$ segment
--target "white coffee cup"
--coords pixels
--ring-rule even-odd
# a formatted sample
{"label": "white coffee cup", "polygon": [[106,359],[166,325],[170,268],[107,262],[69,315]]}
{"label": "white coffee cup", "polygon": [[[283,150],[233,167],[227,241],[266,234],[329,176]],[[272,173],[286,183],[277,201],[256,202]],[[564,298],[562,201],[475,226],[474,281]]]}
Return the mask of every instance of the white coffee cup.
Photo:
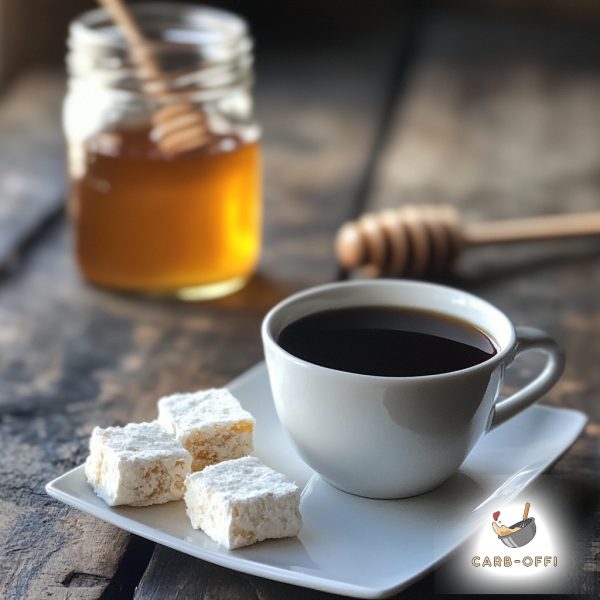
{"label": "white coffee cup", "polygon": [[[400,498],[424,493],[438,486],[455,473],[482,435],[503,423],[536,401],[556,383],[564,368],[564,357],[556,342],[540,330],[527,327],[514,328],[507,316],[486,301],[460,290],[434,284],[397,280],[363,280],[319,286],[297,293],[277,304],[265,317],[262,327],[262,338],[275,405],[280,420],[303,460],[332,485],[347,492],[371,498]],[[276,341],[283,328],[302,317],[322,310],[371,305],[424,309],[459,318],[482,330],[496,346],[497,354],[482,363],[459,371],[417,377],[382,377],[346,372],[313,364],[288,353]],[[541,373],[521,390],[507,398],[498,399],[505,369],[519,353],[529,350],[541,351],[547,355],[547,361]]]}

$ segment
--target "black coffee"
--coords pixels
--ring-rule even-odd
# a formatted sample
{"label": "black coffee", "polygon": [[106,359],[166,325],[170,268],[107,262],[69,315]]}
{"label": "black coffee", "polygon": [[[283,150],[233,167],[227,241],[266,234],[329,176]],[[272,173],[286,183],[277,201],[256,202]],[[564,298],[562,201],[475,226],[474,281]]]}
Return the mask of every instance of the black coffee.
{"label": "black coffee", "polygon": [[479,364],[495,355],[497,351],[490,339],[480,330],[462,320],[427,311],[381,306],[370,306],[328,310],[306,316],[288,325],[281,331],[278,341],[282,348],[299,358],[318,365],[339,370],[369,375],[403,377],[430,375],[456,371]]}

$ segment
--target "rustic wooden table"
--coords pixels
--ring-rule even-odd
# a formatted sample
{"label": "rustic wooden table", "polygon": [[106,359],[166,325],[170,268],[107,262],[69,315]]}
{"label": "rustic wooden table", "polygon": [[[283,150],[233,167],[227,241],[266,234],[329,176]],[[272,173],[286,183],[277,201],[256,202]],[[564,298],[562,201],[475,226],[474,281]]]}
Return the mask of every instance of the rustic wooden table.
{"label": "rustic wooden table", "polygon": [[[262,358],[258,324],[268,308],[293,290],[342,277],[333,260],[332,234],[341,222],[363,210],[409,202],[453,201],[470,220],[599,208],[600,184],[600,38],[595,30],[435,14],[391,17],[385,28],[363,25],[360,37],[350,30],[286,50],[264,51],[259,66],[258,109],[265,131],[265,250],[259,274],[243,292],[219,301],[197,304],[141,300],[92,289],[82,283],[74,270],[62,207],[65,195],[59,113],[62,77],[36,72],[22,79],[0,102],[0,444],[4,459],[0,465],[0,598],[134,598],[138,600],[174,598],[310,598],[321,594],[229,571],[135,537],[48,498],[43,489],[48,480],[83,462],[91,427],[153,418],[156,398],[170,392],[223,384]],[[584,434],[550,472],[558,490],[575,510],[573,590],[596,597],[600,591],[600,368],[600,245],[593,241],[485,250],[467,256],[446,281],[479,294],[506,310],[517,323],[541,326],[562,341],[568,356],[567,372],[543,402],[585,410],[590,419]],[[424,598],[435,594],[434,576],[429,576],[405,592],[406,596]],[[527,375],[527,364],[512,375],[512,383]]]}

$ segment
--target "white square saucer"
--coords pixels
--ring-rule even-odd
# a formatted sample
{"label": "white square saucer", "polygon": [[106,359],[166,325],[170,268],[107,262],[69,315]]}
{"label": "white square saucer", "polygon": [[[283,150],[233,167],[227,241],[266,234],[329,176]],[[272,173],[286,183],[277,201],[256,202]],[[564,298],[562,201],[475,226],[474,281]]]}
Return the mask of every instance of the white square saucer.
{"label": "white square saucer", "polygon": [[269,541],[230,552],[190,526],[182,501],[142,508],[124,507],[110,508],[92,492],[85,479],[82,465],[46,485],[48,494],[70,505],[133,533],[188,554],[231,569],[304,587],[361,598],[378,598],[390,596],[425,574],[490,519],[495,506],[509,502],[564,453],[580,434],[587,420],[585,415],[575,410],[533,406],[484,437],[467,458],[457,474],[436,490],[418,497],[400,500],[368,500],[339,491],[325,482],[300,459],[279,423],[274,408],[265,365],[260,363],[230,383],[229,389],[256,418],[255,454],[270,466],[286,474],[304,489],[301,502],[303,527],[298,538]]}

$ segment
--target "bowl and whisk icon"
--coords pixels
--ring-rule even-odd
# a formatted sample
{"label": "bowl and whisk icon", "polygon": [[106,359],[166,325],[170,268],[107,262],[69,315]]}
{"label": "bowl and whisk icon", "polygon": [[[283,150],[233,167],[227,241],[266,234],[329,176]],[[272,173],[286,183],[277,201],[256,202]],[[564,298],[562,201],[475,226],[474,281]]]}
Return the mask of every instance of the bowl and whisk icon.
{"label": "bowl and whisk icon", "polygon": [[508,547],[516,548],[524,546],[530,542],[536,536],[536,526],[534,517],[529,517],[530,503],[526,501],[525,505],[523,515],[521,520],[508,527],[500,524],[498,520],[500,514],[499,510],[493,514],[494,521],[491,526],[499,539]]}

